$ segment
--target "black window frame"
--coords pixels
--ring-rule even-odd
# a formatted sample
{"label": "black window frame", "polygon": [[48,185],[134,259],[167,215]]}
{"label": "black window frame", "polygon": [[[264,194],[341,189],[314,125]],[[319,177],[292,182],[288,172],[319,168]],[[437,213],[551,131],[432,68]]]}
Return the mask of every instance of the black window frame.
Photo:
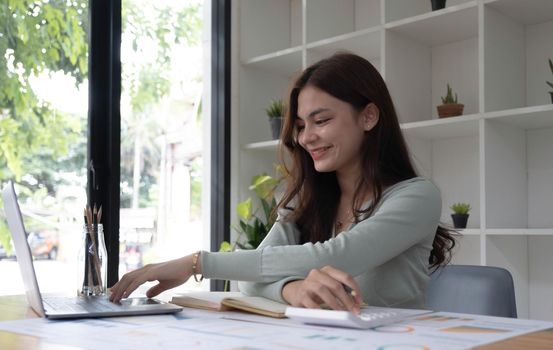
{"label": "black window frame", "polygon": [[[230,241],[230,155],[231,135],[230,131],[231,109],[230,97],[231,61],[231,1],[225,0],[212,0],[211,17],[212,21],[211,46],[211,130],[211,201],[210,205],[211,211],[211,242],[210,247],[212,251],[218,251],[222,241]],[[211,280],[210,290],[224,291],[224,281],[218,280]]]}
{"label": "black window frame", "polygon": [[120,111],[121,79],[120,45],[121,41],[121,0],[106,1],[102,0],[90,0],[89,4],[90,22],[89,45],[89,92],[87,157],[88,171],[87,179],[88,183],[87,190],[89,205],[101,205],[103,210],[102,221],[104,228],[106,245],[108,256],[108,279],[107,283],[109,287],[116,283],[118,279],[119,251],[120,169],[120,143],[121,121]]}
{"label": "black window frame", "polygon": [[[102,219],[108,255],[108,288],[118,281],[120,209],[120,160],[121,122],[120,107],[121,85],[121,62],[120,57],[121,35],[121,0],[89,0],[90,23],[89,44],[89,94],[87,160],[88,167],[87,188],[89,204],[102,205],[103,211]],[[228,240],[230,235],[230,78],[230,32],[231,2],[226,0],[213,0],[211,4],[212,9],[212,38],[211,67],[212,71],[211,108],[211,222],[211,250],[216,251],[223,240]],[[222,281],[211,281],[211,290],[222,290],[223,285]]]}

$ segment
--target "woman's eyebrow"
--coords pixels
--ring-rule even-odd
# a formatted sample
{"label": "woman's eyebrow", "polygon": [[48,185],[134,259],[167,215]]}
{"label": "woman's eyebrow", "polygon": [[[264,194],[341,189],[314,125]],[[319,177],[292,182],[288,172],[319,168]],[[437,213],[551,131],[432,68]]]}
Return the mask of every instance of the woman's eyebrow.
{"label": "woman's eyebrow", "polygon": [[[310,114],[306,117],[308,118],[312,118],[318,114],[324,112],[332,110],[329,108],[318,108],[309,113]],[[303,116],[298,115],[298,118],[302,119],[302,120],[307,118],[301,117]]]}

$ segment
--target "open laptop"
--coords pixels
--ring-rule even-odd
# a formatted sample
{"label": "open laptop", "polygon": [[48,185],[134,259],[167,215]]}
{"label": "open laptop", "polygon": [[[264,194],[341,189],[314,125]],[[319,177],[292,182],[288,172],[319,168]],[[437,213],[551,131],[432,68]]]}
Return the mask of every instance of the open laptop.
{"label": "open laptop", "polygon": [[140,315],[175,313],[183,309],[179,306],[148,298],[130,298],[122,300],[121,303],[116,304],[109,301],[107,296],[44,297],[41,295],[37,281],[29,245],[13,183],[9,181],[2,191],[5,212],[8,224],[13,240],[18,262],[21,272],[28,303],[36,313],[43,317],[51,319],[97,317]]}

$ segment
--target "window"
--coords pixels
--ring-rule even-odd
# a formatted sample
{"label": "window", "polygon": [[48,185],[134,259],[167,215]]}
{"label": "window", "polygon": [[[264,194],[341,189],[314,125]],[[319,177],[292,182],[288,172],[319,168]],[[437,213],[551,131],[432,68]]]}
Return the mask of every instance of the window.
{"label": "window", "polygon": [[[198,0],[170,1],[123,0],[122,5],[122,39],[121,52],[122,74],[121,107],[121,156],[120,241],[119,275],[149,263],[163,261],[202,249],[202,185],[204,176],[205,144],[202,102],[205,92],[203,76],[205,59],[202,44],[202,30],[203,2]],[[199,288],[198,284],[192,283],[187,288]]]}
{"label": "window", "polygon": [[[108,148],[111,141],[121,139],[121,172],[116,184],[121,184],[121,193],[115,201],[105,201],[104,217],[119,226],[119,218],[109,218],[114,202],[121,203],[121,231],[106,239],[109,249],[111,242],[120,247],[120,258],[112,277],[148,262],[164,260],[196,250],[209,248],[202,242],[209,239],[201,204],[208,202],[204,169],[209,160],[204,150],[208,149],[210,130],[206,130],[203,111],[209,111],[209,84],[201,79],[210,68],[201,39],[208,1],[169,1],[123,0],[122,4],[95,0],[65,1],[8,0],[0,5],[0,133],[0,183],[15,178],[26,225],[31,245],[37,245],[35,266],[42,292],[69,291],[79,288],[74,264],[81,239],[83,209],[87,199],[87,176],[100,182],[104,193],[111,183],[102,183],[107,169],[96,157],[99,147],[106,154],[113,153],[109,161],[119,160],[118,147]],[[22,293],[23,289],[17,266],[11,254],[9,234],[4,218],[0,218],[0,275],[17,283],[1,284],[0,294]],[[97,42],[121,34],[122,74],[117,66],[103,61],[118,62],[119,47],[111,52]],[[115,20],[114,33],[107,33],[105,16]],[[87,135],[98,135],[98,130],[111,136],[109,140],[94,137],[87,142]],[[118,31],[118,5],[122,11],[122,31]],[[90,110],[88,106],[88,84],[92,85]],[[89,52],[88,36],[97,38],[92,40],[93,53]],[[111,125],[101,118],[111,111],[110,119]],[[122,87],[119,101],[119,76]]]}
{"label": "window", "polygon": [[[80,238],[84,204],[86,200],[86,153],[88,43],[86,33],[88,26],[88,0],[58,1],[42,1],[20,0],[1,2],[0,11],[0,184],[11,178],[16,181],[26,228],[29,234],[28,240],[35,259],[40,285],[45,292],[63,289],[67,291],[76,289],[76,272],[71,262],[76,260],[77,245]],[[7,283],[0,284],[0,294],[13,294],[23,292],[19,270],[14,259],[9,257],[13,250],[4,216],[0,220],[0,274]],[[3,203],[0,203],[0,216],[3,216]]]}

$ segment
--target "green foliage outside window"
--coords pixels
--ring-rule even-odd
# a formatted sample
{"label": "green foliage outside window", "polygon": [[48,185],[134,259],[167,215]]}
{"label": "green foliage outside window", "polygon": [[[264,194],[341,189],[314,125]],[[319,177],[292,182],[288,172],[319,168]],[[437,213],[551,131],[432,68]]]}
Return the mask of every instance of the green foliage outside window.
{"label": "green foliage outside window", "polygon": [[[82,175],[86,174],[86,116],[67,115],[55,109],[34,92],[31,80],[36,76],[50,75],[60,72],[74,79],[76,88],[86,83],[88,63],[88,0],[1,0],[0,5],[0,185],[11,178],[20,184],[21,194],[23,198],[35,193],[45,193],[53,196],[58,186],[66,181],[59,171]],[[139,182],[143,200],[142,204],[147,206],[156,191],[155,172],[159,164],[155,156],[159,150],[154,141],[156,136],[151,132],[158,116],[151,114],[152,107],[170,92],[171,44],[190,45],[199,43],[201,30],[200,4],[187,6],[177,11],[154,2],[137,4],[129,0],[123,0],[123,40],[131,40],[134,56],[151,55],[154,44],[154,62],[146,65],[125,65],[122,75],[123,93],[128,93],[134,118],[121,124],[129,137],[122,140],[122,183],[133,184],[132,177],[137,176],[133,168],[134,152],[140,152],[139,164],[144,170]],[[9,250],[11,246],[9,233],[4,218],[0,217],[0,244]],[[3,204],[0,200],[0,215],[3,215]],[[141,140],[140,147],[136,147],[136,139]]]}
{"label": "green foliage outside window", "polygon": [[[27,0],[3,0],[0,5],[0,184],[9,179],[14,179],[33,192],[45,186],[50,194],[62,179],[51,172],[54,168],[64,167],[68,170],[83,166],[81,154],[70,152],[71,146],[77,144],[82,132],[81,121],[72,116],[61,113],[39,98],[31,86],[31,79],[35,76],[62,72],[74,79],[76,85],[81,84],[86,77],[88,64],[86,35],[88,19],[88,1],[78,0],[70,2],[58,0],[43,1]],[[3,217],[0,221],[0,242],[7,250],[11,249],[9,234]],[[67,163],[60,162],[63,158]]]}
{"label": "green foliage outside window", "polygon": [[[200,42],[202,21],[200,11],[201,7],[197,4],[188,5],[177,11],[173,8],[160,5],[154,1],[136,3],[131,0],[124,0],[122,8],[123,33],[122,37],[123,45],[129,46],[132,52],[131,57],[123,57],[122,70],[122,93],[129,101],[131,109],[130,114],[122,115],[121,176],[124,188],[129,188],[129,192],[122,191],[121,207],[144,207],[155,206],[155,198],[151,196],[150,188],[156,184],[158,175],[160,154],[159,138],[166,128],[161,117],[154,112],[156,106],[171,93],[172,49],[174,45],[193,46]],[[140,56],[139,60],[133,59]]]}

